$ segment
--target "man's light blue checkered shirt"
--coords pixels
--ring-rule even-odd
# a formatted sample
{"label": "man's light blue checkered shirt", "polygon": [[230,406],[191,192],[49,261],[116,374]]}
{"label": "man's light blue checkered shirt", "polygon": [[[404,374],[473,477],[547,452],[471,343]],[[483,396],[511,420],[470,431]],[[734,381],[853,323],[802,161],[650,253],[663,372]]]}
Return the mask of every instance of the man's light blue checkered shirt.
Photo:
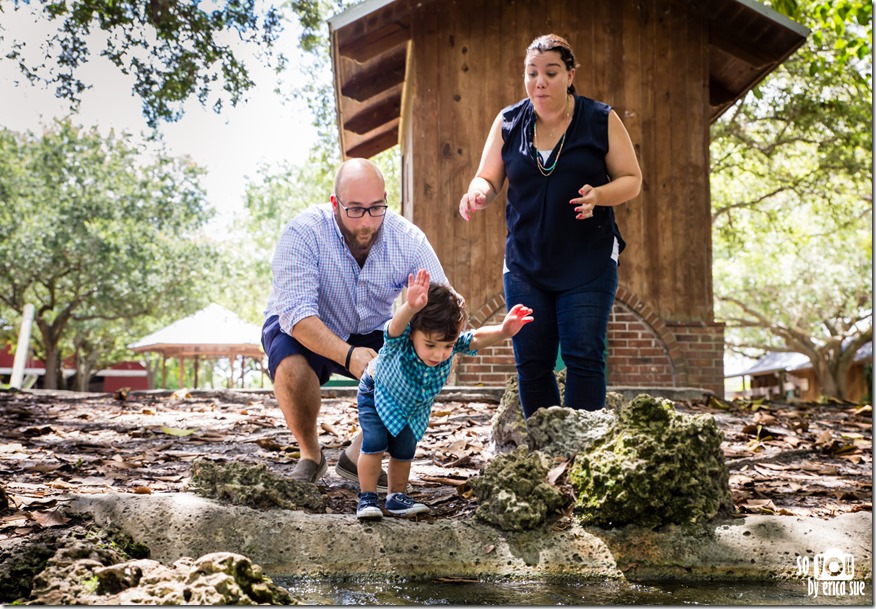
{"label": "man's light blue checkered shirt", "polygon": [[377,238],[361,270],[346,244],[330,205],[317,205],[309,208],[298,215],[283,230],[272,261],[273,279],[272,290],[265,311],[265,316],[277,315],[283,331],[290,334],[294,325],[306,317],[317,316],[331,331],[345,341],[351,334],[366,334],[380,328],[391,318],[393,302],[407,282],[409,274],[425,269],[429,271],[432,282],[446,284],[447,280],[436,254],[420,229],[394,212],[388,210]]}
{"label": "man's light blue checkered shirt", "polygon": [[476,351],[469,350],[474,331],[463,332],[455,343],[451,357],[436,366],[427,366],[418,356],[410,339],[411,330],[409,324],[401,336],[394,338],[389,337],[388,324],[384,331],[384,344],[375,361],[373,370],[375,406],[381,420],[392,435],[397,436],[406,425],[410,426],[418,442],[422,438],[428,426],[433,401],[449,377],[454,356],[460,352],[469,355],[476,355]]}

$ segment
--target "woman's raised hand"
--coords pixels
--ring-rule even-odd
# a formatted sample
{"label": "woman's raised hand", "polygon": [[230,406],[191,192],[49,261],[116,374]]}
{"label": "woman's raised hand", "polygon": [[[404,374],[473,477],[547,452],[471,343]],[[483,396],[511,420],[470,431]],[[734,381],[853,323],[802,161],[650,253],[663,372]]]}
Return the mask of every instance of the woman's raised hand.
{"label": "woman's raised hand", "polygon": [[470,220],[471,214],[484,208],[487,206],[487,197],[481,192],[472,190],[463,195],[459,204],[459,213],[466,221]]}

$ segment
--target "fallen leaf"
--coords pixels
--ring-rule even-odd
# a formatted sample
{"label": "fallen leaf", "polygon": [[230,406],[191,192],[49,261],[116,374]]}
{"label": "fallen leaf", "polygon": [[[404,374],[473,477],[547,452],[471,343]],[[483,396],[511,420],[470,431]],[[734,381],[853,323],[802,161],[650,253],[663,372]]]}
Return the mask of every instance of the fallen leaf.
{"label": "fallen leaf", "polygon": [[791,470],[795,469],[795,467],[786,465],[771,463],[762,463],[758,465],[760,467],[772,470],[784,471]]}
{"label": "fallen leaf", "polygon": [[569,464],[568,460],[563,462],[556,465],[548,472],[547,479],[550,485],[555,486],[558,480],[565,472]]}
{"label": "fallen leaf", "polygon": [[59,514],[57,510],[49,512],[35,512],[28,514],[31,518],[43,527],[48,528],[62,526],[68,523],[70,519],[60,514]]}
{"label": "fallen leaf", "polygon": [[709,395],[708,407],[713,408],[725,410],[729,408],[728,404],[720,400],[713,395]]}
{"label": "fallen leaf", "polygon": [[435,482],[441,484],[453,486],[459,486],[467,482],[468,478],[441,477],[437,476],[420,476],[420,480],[431,482]]}
{"label": "fallen leaf", "polygon": [[197,430],[189,430],[169,427],[167,426],[162,426],[161,431],[166,434],[177,437],[182,437],[187,436],[193,434]]}
{"label": "fallen leaf", "polygon": [[729,478],[729,482],[731,485],[742,486],[746,486],[753,485],[754,479],[748,476],[741,474],[732,474]]}
{"label": "fallen leaf", "polygon": [[337,430],[334,426],[326,422],[322,422],[320,425],[321,429],[332,435],[336,437],[342,437],[343,434]]}
{"label": "fallen leaf", "polygon": [[772,500],[766,499],[750,499],[743,503],[740,507],[750,510],[752,513],[775,514],[777,509]]}
{"label": "fallen leaf", "polygon": [[25,467],[23,471],[34,471],[45,474],[53,472],[64,467],[65,464],[38,464],[33,466]]}
{"label": "fallen leaf", "polygon": [[471,463],[471,454],[467,454],[453,461],[447,463],[442,466],[449,469],[460,467],[462,467]]}
{"label": "fallen leaf", "polygon": [[137,486],[132,489],[133,494],[152,494],[152,489],[146,486]]}
{"label": "fallen leaf", "polygon": [[284,447],[273,439],[271,438],[262,438],[255,441],[257,445],[266,450],[278,452],[283,450]]}
{"label": "fallen leaf", "polygon": [[764,411],[760,411],[754,414],[753,421],[756,423],[763,425],[775,425],[778,421],[777,417]]}

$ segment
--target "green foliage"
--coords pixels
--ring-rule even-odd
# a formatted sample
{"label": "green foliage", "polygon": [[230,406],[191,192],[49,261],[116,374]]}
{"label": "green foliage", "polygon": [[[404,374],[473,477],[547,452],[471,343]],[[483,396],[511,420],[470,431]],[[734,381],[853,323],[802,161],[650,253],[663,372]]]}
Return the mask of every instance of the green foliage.
{"label": "green foliage", "polygon": [[838,1],[783,0],[772,4],[813,31],[804,47],[712,127],[712,189],[716,315],[727,323],[729,348],[754,356],[769,350],[802,352],[809,356],[825,394],[843,398],[845,374],[857,349],[872,338],[872,63],[871,59],[872,7],[862,2]]}
{"label": "green foliage", "polygon": [[201,304],[202,287],[212,273],[213,247],[195,232],[211,218],[198,180],[202,171],[188,160],[168,157],[160,149],[152,156],[130,144],[128,137],[102,136],[95,130],[84,130],[67,121],[58,121],[41,136],[0,131],[0,242],[0,303],[8,310],[19,313],[27,302],[35,305],[36,352],[47,360],[46,385],[53,387],[62,350],[79,352],[80,365],[103,363],[117,355],[149,321],[196,308]]}
{"label": "green foliage", "polygon": [[[44,50],[36,61],[24,52],[26,46],[35,42],[10,37],[2,55],[6,60],[16,62],[24,75],[31,81],[55,87],[57,97],[68,100],[73,109],[77,108],[82,92],[92,85],[82,80],[83,65],[87,63],[99,38],[105,42],[100,54],[110,60],[121,72],[134,77],[133,92],[142,99],[144,115],[152,128],[162,121],[176,121],[182,116],[184,102],[193,96],[205,107],[209,102],[218,113],[227,101],[236,106],[254,84],[241,54],[242,45],[256,46],[262,51],[259,60],[274,64],[277,70],[285,69],[287,61],[282,53],[274,54],[274,45],[282,29],[283,11],[269,3],[262,11],[254,0],[222,0],[210,4],[213,10],[205,10],[202,3],[153,0],[146,2],[116,2],[112,0],[41,0],[32,4],[26,0],[11,0],[14,10],[41,10],[42,17],[57,24],[57,34],[43,43]],[[311,44],[310,31],[321,18],[314,0],[303,0],[286,4],[306,26],[301,41],[305,48]],[[92,36],[95,30],[101,30],[106,36]]]}

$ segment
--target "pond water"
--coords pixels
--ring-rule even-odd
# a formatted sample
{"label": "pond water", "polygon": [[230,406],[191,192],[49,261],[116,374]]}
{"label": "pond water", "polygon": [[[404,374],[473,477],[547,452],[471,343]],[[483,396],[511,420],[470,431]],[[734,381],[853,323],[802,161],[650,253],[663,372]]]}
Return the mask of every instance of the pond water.
{"label": "pond water", "polygon": [[854,593],[849,586],[844,591],[838,588],[827,595],[820,593],[815,597],[804,580],[764,582],[705,582],[687,583],[665,582],[633,583],[623,581],[589,582],[498,581],[460,582],[422,581],[418,582],[366,583],[307,581],[281,577],[272,577],[276,584],[286,587],[294,597],[309,605],[489,605],[522,606],[587,605],[710,605],[737,606],[768,605],[828,605],[873,606],[871,585],[858,583]]}

